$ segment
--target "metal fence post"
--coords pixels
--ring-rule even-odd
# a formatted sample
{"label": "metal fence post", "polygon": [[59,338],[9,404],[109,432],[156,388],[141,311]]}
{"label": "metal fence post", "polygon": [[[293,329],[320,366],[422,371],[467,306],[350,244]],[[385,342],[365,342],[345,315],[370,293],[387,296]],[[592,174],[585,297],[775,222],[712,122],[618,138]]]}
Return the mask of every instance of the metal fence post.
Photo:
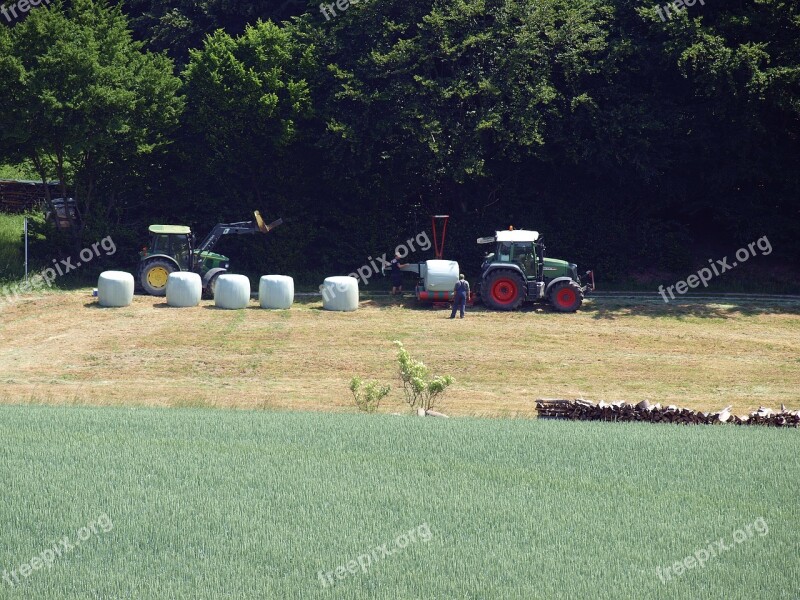
{"label": "metal fence post", "polygon": [[28,281],[28,220],[26,215],[24,218],[24,227],[25,249],[25,260],[24,264],[25,272],[25,278],[26,284]]}

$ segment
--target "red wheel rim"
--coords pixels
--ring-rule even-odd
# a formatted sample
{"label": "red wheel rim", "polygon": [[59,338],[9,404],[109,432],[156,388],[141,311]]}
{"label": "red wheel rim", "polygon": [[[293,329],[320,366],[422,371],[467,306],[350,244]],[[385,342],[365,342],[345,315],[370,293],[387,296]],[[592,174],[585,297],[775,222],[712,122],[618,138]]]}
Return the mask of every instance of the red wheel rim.
{"label": "red wheel rim", "polygon": [[564,306],[569,306],[573,304],[576,299],[576,295],[574,291],[570,288],[564,288],[559,290],[556,296],[556,299],[559,305]]}
{"label": "red wheel rim", "polygon": [[493,283],[491,291],[492,297],[497,303],[504,304],[508,304],[514,301],[518,294],[517,291],[517,285],[512,279],[502,278]]}

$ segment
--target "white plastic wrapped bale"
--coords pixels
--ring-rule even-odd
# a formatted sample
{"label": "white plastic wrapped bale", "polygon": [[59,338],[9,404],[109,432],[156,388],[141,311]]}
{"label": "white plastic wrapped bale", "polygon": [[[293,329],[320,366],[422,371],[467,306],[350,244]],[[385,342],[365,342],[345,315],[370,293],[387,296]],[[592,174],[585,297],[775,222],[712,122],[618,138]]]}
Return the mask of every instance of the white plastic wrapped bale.
{"label": "white plastic wrapped bale", "polygon": [[459,266],[456,261],[444,260],[429,260],[425,262],[426,266],[424,280],[425,290],[432,292],[452,292],[456,283],[459,278]]}
{"label": "white plastic wrapped bale", "polygon": [[214,292],[215,306],[225,309],[242,309],[248,306],[250,298],[250,282],[248,277],[244,275],[234,274],[222,274],[218,278],[214,287]]}
{"label": "white plastic wrapped bale", "polygon": [[98,291],[98,300],[100,305],[106,307],[124,307],[128,306],[132,303],[134,290],[134,278],[130,273],[118,271],[106,271],[100,274],[97,287]]}
{"label": "white plastic wrapped bale", "polygon": [[169,275],[166,287],[166,298],[168,306],[179,307],[193,307],[198,305],[201,299],[202,291],[202,282],[199,274],[191,272],[174,272]]}
{"label": "white plastic wrapped bale", "polygon": [[323,300],[323,309],[334,311],[354,311],[358,309],[359,299],[358,280],[348,276],[333,276],[325,279],[323,284],[319,287]]}
{"label": "white plastic wrapped bale", "polygon": [[277,275],[265,275],[260,278],[259,289],[259,300],[261,308],[270,309],[288,309],[293,305],[294,289],[294,285],[293,278],[289,276]]}

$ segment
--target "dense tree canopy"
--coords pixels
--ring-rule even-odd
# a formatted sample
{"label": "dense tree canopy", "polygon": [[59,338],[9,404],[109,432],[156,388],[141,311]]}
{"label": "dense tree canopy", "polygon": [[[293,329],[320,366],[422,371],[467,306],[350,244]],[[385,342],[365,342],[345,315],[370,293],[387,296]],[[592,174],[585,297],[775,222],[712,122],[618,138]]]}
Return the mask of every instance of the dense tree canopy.
{"label": "dense tree canopy", "polygon": [[[89,172],[105,201],[119,190],[137,191],[124,214],[127,224],[142,228],[156,216],[205,230],[218,220],[245,220],[252,209],[294,219],[275,239],[242,241],[240,265],[262,271],[265,263],[301,275],[349,271],[426,228],[429,213],[453,214],[448,253],[474,272],[480,259],[474,238],[510,224],[545,231],[549,252],[598,269],[606,280],[684,270],[768,234],[774,246],[774,268],[799,263],[800,247],[796,237],[800,116],[800,5],[782,0],[696,4],[663,18],[656,4],[639,0],[360,0],[326,20],[315,3],[202,2],[133,0],[119,8],[82,0],[66,12],[57,4],[0,35],[0,73],[11,109],[3,118],[1,158],[9,162],[44,150],[58,162],[57,141],[71,170],[54,173],[79,188]],[[182,85],[179,91],[166,58],[146,52],[146,47],[173,56]],[[61,120],[57,110],[66,103],[78,110]],[[122,12],[129,15],[137,42],[131,41]],[[85,146],[91,146],[91,165],[82,159]]]}
{"label": "dense tree canopy", "polygon": [[248,24],[254,24],[258,19],[279,22],[304,13],[306,2],[303,0],[280,0],[272,2],[253,0],[130,0],[124,1],[112,0],[112,4],[122,5],[129,16],[136,37],[144,41],[150,50],[165,51],[181,65],[188,61],[190,49],[202,46],[205,37],[219,29],[235,35],[241,34]]}
{"label": "dense tree canopy", "polygon": [[108,9],[89,0],[76,0],[67,11],[56,3],[51,10],[36,10],[25,20],[10,30],[0,28],[0,88],[4,90],[5,109],[0,112],[0,154],[9,160],[30,160],[43,181],[54,179],[61,183],[63,198],[69,186],[77,202],[81,225],[70,232],[76,245],[82,236],[98,235],[91,226],[104,230],[114,220],[138,179],[146,177],[155,155],[169,147],[183,105],[178,93],[181,82],[173,76],[171,62],[163,56],[141,52],[141,44],[133,41],[124,16],[119,9]]}

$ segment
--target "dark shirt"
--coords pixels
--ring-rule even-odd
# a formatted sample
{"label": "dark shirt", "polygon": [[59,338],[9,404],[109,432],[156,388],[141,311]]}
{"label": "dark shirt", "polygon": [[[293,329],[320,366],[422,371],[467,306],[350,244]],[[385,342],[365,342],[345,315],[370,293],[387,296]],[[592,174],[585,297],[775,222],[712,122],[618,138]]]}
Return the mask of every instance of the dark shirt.
{"label": "dark shirt", "polygon": [[401,264],[397,258],[393,258],[390,263],[391,267],[391,277],[394,285],[396,286],[400,284],[402,280],[402,272],[399,265]]}

